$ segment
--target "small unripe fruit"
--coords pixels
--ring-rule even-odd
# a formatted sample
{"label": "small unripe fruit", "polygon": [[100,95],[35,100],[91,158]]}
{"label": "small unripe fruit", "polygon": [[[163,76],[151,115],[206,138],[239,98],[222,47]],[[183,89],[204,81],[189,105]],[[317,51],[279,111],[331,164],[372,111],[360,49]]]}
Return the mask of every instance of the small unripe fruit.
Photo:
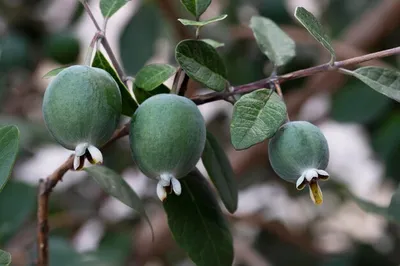
{"label": "small unripe fruit", "polygon": [[178,179],[187,175],[195,166],[199,160],[204,149],[206,138],[206,129],[204,120],[200,112],[195,104],[187,98],[172,94],[159,94],[148,99],[142,103],[136,111],[132,118],[130,130],[130,142],[133,158],[142,172],[148,177],[160,180],[157,190],[157,194],[162,201],[166,198],[166,188],[171,187],[175,194],[179,195],[181,189]]}
{"label": "small unripe fruit", "polygon": [[307,183],[310,187],[310,193],[311,197],[316,204],[322,203],[322,194],[317,181],[320,180],[325,180],[329,178],[329,174],[325,170],[329,161],[329,149],[327,141],[320,129],[311,123],[304,121],[296,121],[284,124],[269,141],[269,159],[272,167],[276,174],[283,179],[290,182],[296,183],[297,189],[303,189]]}
{"label": "small unripe fruit", "polygon": [[75,150],[75,155],[74,168],[79,169],[83,167],[83,162],[85,157],[89,159],[92,163],[102,163],[102,157],[101,153],[97,147],[100,147],[109,140],[117,126],[119,121],[121,110],[121,95],[117,84],[110,74],[101,69],[87,66],[76,65],[67,68],[61,71],[51,82],[47,88],[44,97],[42,109],[46,126],[53,137],[64,147],[71,150]]}

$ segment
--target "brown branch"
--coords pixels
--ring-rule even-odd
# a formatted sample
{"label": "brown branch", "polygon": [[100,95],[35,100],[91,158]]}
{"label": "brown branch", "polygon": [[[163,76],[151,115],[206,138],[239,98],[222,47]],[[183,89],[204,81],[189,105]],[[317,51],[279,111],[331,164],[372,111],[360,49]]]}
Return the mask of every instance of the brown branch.
{"label": "brown branch", "polygon": [[178,92],[178,95],[184,96],[187,91],[190,78],[189,77],[185,72],[181,72],[183,73],[182,75],[184,76]]}
{"label": "brown branch", "polygon": [[[39,256],[38,265],[48,265],[48,252],[47,248],[48,234],[48,230],[47,213],[49,196],[51,191],[62,178],[67,171],[72,168],[72,157],[71,157],[43,182],[42,180],[39,187],[40,189],[38,199],[39,204],[38,211],[38,240]],[[324,64],[311,68],[297,71],[278,77],[273,77],[280,82],[282,82],[293,79],[312,75],[317,73],[330,71],[339,69],[341,67],[348,66],[364,62],[370,60],[392,55],[399,53],[399,47],[375,53],[336,62],[334,66],[329,66],[329,64]],[[235,94],[241,94],[265,87],[273,79],[269,78],[260,81],[235,87],[233,93],[212,93],[191,98],[198,104],[224,99],[229,96]],[[124,74],[111,49],[106,38],[102,38],[102,43],[113,64],[121,78],[124,80]],[[121,129],[116,131],[111,139],[105,146],[128,134],[129,130],[128,125],[124,125]],[[98,31],[102,32],[92,13],[87,5],[86,1],[83,1],[86,9],[94,23]],[[261,144],[258,146],[262,147],[265,146]],[[389,1],[385,1],[387,4]]]}
{"label": "brown branch", "polygon": [[[46,191],[47,194],[51,192],[51,190],[55,187],[58,182],[62,180],[63,175],[69,170],[73,168],[73,155],[71,155],[66,161],[49,176],[45,179],[47,180]],[[107,143],[101,148],[102,150],[107,147],[118,139],[128,135],[129,133],[129,122],[122,127],[121,128],[116,130],[113,135]]]}
{"label": "brown branch", "polygon": [[[366,42],[362,41],[369,36],[375,36],[367,41],[375,43],[387,35],[382,24],[389,24],[384,21],[386,17],[395,17],[397,22],[400,18],[398,15],[400,3],[399,1],[393,1],[384,0],[386,7],[388,2],[392,2],[392,8],[382,8],[378,7],[375,17],[379,19],[374,26],[374,28],[380,28],[379,32],[384,34],[375,34],[366,27],[356,32],[358,37],[349,45],[346,38],[342,41],[335,41],[334,46],[339,58],[345,58],[356,57],[366,53],[358,47],[365,49]],[[236,176],[240,176],[250,168],[256,165],[265,164],[267,153],[267,141],[255,145],[250,149],[238,151],[231,149],[229,156],[232,165]],[[164,220],[159,222],[160,231],[156,233],[157,248],[153,249],[153,246],[147,245],[142,245],[143,241],[148,241],[148,235],[141,237],[135,237],[135,242],[141,247],[136,251],[143,256],[140,256],[142,264],[137,265],[144,265],[147,260],[152,257],[170,251],[173,240],[171,236],[164,216]],[[324,91],[331,92],[320,84],[326,85],[326,79],[316,83],[313,89],[303,89],[291,92],[285,95],[289,115],[296,115],[301,105],[310,97],[315,93],[320,91],[318,89],[323,87]],[[319,254],[321,251],[314,247],[308,236],[305,236],[301,241],[297,241],[297,237],[284,234],[277,234],[279,237],[306,250],[311,251],[312,254]],[[299,40],[298,36],[293,36],[300,32],[301,37],[315,42],[304,29],[292,27],[289,29],[294,29],[293,34],[288,34],[298,42]],[[351,24],[348,31],[354,31],[358,25],[369,25],[368,18],[363,16],[361,20],[355,22],[356,25]],[[244,38],[254,38],[252,32],[246,27]],[[209,94],[209,101],[220,100],[218,92],[213,95]],[[379,60],[375,60],[375,62],[369,62],[379,66],[388,67],[385,63]],[[280,230],[276,228],[268,226],[264,229],[269,230],[274,233]],[[165,215],[161,210],[155,213],[160,216]],[[388,25],[392,28],[400,23],[395,23]],[[324,72],[326,73],[335,74],[335,72]],[[364,46],[357,45],[364,42]],[[249,222],[256,222],[250,218]],[[198,95],[195,99],[202,97]],[[135,231],[141,233],[141,230]],[[261,226],[260,222],[257,226]]]}
{"label": "brown branch", "polygon": [[400,54],[400,46],[395,48],[385,50],[378,52],[360,56],[340,61],[336,61],[332,66],[328,63],[323,64],[305,69],[300,70],[279,76],[266,78],[264,79],[247,84],[236,86],[232,92],[215,92],[203,95],[196,96],[191,98],[197,105],[199,105],[218,100],[223,100],[232,95],[239,94],[243,94],[248,93],[261,88],[266,88],[271,81],[278,81],[281,83],[291,80],[309,76],[319,73],[324,72],[332,71],[336,71],[340,68],[358,64],[375,59],[386,57],[398,54]]}
{"label": "brown branch", "polygon": [[[385,0],[377,2],[377,5],[363,13],[360,18],[354,21],[344,32],[340,37],[340,43],[360,52],[366,53],[375,49],[381,41],[400,25],[400,20],[398,15],[400,11],[400,2],[393,0]],[[343,87],[348,78],[348,75],[342,75],[337,72],[325,72],[320,74],[312,76],[305,83],[302,90],[303,95],[312,95],[318,92],[319,88],[324,88],[324,92],[330,94],[334,93]],[[297,95],[297,104],[294,104],[291,108],[296,114],[308,96]],[[353,52],[349,50],[342,50],[342,59],[346,59],[343,56],[347,53]]]}
{"label": "brown branch", "polygon": [[[37,218],[38,222],[37,237],[39,256],[37,266],[48,266],[48,232],[49,228],[48,221],[48,210],[49,198],[53,188],[56,186],[59,181],[61,181],[65,173],[69,170],[73,168],[73,155],[71,155],[66,161],[44,180],[42,178],[39,183],[38,203]],[[122,127],[115,131],[113,135],[107,143],[101,148],[102,150],[117,140],[129,134],[129,122]]]}
{"label": "brown branch", "polygon": [[181,69],[183,68],[179,67],[178,68],[175,74],[173,82],[171,91],[172,93],[176,93],[178,90],[179,83],[181,78],[181,74],[183,70]]}
{"label": "brown branch", "polygon": [[49,194],[46,190],[47,184],[47,180],[40,179],[39,183],[38,198],[38,207],[37,218],[38,222],[37,225],[38,245],[37,247],[38,251],[38,255],[37,266],[49,266],[48,251],[48,233],[49,229],[48,222],[48,194]]}

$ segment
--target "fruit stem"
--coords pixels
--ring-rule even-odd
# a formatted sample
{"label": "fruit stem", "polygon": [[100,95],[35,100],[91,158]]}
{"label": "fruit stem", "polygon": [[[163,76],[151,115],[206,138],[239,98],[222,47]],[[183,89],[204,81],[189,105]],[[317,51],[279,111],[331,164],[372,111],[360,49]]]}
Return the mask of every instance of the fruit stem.
{"label": "fruit stem", "polygon": [[84,64],[88,66],[91,66],[92,62],[93,53],[97,45],[98,41],[102,38],[102,33],[101,35],[98,31],[93,37],[86,53],[84,61]]}
{"label": "fruit stem", "polygon": [[[284,102],[284,98],[281,87],[280,88],[280,84],[278,80],[274,80],[273,83],[273,85],[277,93],[281,98]],[[290,120],[288,112],[286,112],[286,117],[287,115],[286,122],[290,122]]]}

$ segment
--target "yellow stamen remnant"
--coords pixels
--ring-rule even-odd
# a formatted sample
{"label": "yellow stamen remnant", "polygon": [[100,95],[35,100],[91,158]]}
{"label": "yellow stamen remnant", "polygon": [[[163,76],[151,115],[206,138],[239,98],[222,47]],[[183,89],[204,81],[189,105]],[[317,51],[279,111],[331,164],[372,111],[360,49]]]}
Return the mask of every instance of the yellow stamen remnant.
{"label": "yellow stamen remnant", "polygon": [[322,192],[319,186],[317,181],[316,180],[312,180],[309,184],[309,188],[310,196],[313,201],[316,205],[318,205],[322,204],[323,200],[323,197]]}

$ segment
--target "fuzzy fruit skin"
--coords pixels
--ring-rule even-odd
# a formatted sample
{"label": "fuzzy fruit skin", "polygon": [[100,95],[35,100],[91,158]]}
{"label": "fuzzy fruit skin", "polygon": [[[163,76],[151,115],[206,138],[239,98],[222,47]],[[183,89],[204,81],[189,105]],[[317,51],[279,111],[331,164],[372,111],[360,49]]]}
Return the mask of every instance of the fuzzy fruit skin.
{"label": "fuzzy fruit skin", "polygon": [[329,161],[329,149],[327,141],[325,137],[318,127],[306,121],[296,121],[292,122],[289,122],[283,125],[269,142],[269,160],[274,171],[284,180],[295,183],[305,170],[314,168],[317,169],[326,169]]}
{"label": "fuzzy fruit skin", "polygon": [[206,139],[206,129],[204,120],[196,105],[190,99],[173,94],[160,94],[151,97],[142,103],[136,111],[132,118],[130,129],[130,143],[133,158],[142,172],[150,178],[159,179],[160,174],[170,174],[176,178],[180,178],[185,176],[193,169],[200,158],[204,148]]}
{"label": "fuzzy fruit skin", "polygon": [[45,123],[52,136],[63,146],[68,149],[74,150],[79,143],[88,143],[95,146],[100,147],[110,138],[117,126],[119,121],[122,106],[121,99],[121,95],[117,84],[111,76],[105,70],[86,66],[77,65],[66,68],[62,71],[54,78],[45,91],[42,109]]}

